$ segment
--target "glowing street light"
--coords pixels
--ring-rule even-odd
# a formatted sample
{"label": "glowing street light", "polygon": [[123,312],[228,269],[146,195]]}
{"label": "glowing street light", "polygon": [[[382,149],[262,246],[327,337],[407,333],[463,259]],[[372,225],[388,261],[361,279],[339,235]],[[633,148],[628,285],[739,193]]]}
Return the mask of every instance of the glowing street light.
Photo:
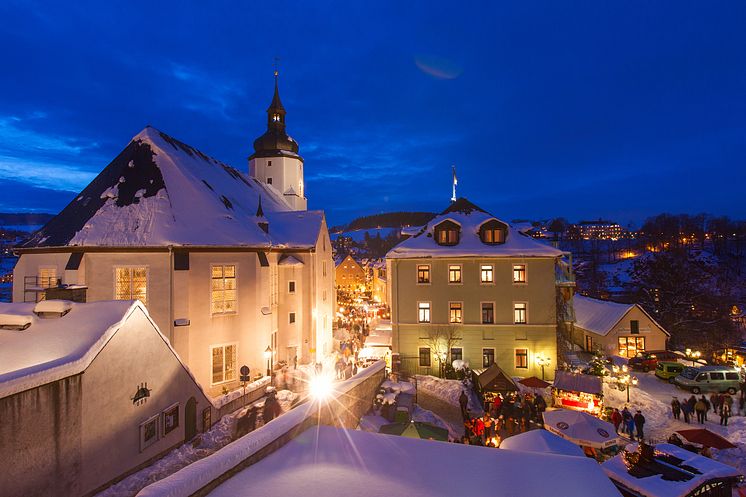
{"label": "glowing street light", "polygon": [[264,355],[267,361],[267,376],[271,376],[271,367],[270,363],[272,355],[272,349],[269,345],[264,351]]}
{"label": "glowing street light", "polygon": [[632,376],[627,373],[625,373],[617,377],[617,381],[619,385],[619,390],[626,390],[627,402],[628,403],[630,402],[630,398],[629,391],[631,386],[636,386],[638,383],[638,379]]}
{"label": "glowing street light", "polygon": [[333,390],[333,381],[330,375],[326,374],[317,374],[310,379],[309,384],[309,393],[312,398],[317,401],[323,401],[330,397]]}
{"label": "glowing street light", "polygon": [[545,378],[545,367],[549,366],[551,362],[551,358],[547,357],[543,355],[538,355],[535,360],[537,365],[541,367],[542,379],[543,381]]}
{"label": "glowing street light", "polygon": [[699,351],[692,351],[692,350],[688,348],[684,351],[688,359],[692,361],[692,366],[694,366],[695,365],[697,360],[701,357],[701,352]]}

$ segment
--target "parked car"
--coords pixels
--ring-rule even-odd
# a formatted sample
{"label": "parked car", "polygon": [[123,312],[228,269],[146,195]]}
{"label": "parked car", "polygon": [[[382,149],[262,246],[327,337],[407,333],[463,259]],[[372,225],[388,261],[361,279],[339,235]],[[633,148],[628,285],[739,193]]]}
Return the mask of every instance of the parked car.
{"label": "parked car", "polygon": [[704,366],[699,368],[687,367],[678,375],[674,379],[674,383],[678,386],[684,389],[689,390],[694,394],[698,394],[702,392],[726,392],[733,395],[739,390],[740,375],[738,370],[724,366]]}
{"label": "parked car", "polygon": [[676,353],[671,351],[661,350],[656,351],[646,351],[640,352],[634,357],[629,360],[628,365],[631,369],[640,370],[644,372],[655,370],[658,362],[661,361],[668,361],[675,362],[680,356]]}
{"label": "parked car", "polygon": [[684,365],[677,362],[663,361],[659,361],[656,366],[655,375],[659,378],[666,380],[670,383],[674,383],[674,380],[676,376],[682,373],[685,368]]}

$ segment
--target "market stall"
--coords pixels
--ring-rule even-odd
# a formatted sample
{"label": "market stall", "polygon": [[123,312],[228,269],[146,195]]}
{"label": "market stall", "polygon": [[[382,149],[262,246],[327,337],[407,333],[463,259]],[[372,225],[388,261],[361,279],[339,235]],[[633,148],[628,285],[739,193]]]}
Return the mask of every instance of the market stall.
{"label": "market stall", "polygon": [[511,392],[518,392],[519,388],[511,377],[503,371],[500,367],[493,363],[492,365],[485,369],[473,370],[473,380],[485,403],[492,402],[499,393],[504,395]]}
{"label": "market stall", "polygon": [[588,412],[594,415],[598,415],[602,412],[603,406],[603,383],[601,378],[596,376],[560,371],[556,371],[552,390],[553,404],[556,407]]}

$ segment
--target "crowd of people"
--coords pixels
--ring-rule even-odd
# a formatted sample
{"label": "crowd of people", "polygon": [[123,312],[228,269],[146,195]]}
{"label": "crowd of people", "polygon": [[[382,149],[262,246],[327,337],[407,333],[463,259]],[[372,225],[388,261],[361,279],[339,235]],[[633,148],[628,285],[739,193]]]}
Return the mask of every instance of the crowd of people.
{"label": "crowd of people", "polygon": [[[709,400],[704,394],[698,399],[693,395],[682,401],[675,396],[671,403],[672,414],[674,419],[680,420],[683,413],[683,421],[688,424],[694,421],[695,414],[697,423],[704,424],[708,419],[708,415],[711,411],[715,415],[719,416],[720,425],[727,426],[728,420],[731,416],[733,412],[734,399],[728,394],[720,394],[714,393],[709,396]],[[739,400],[738,409],[745,414],[744,407],[744,395],[742,394]]]}
{"label": "crowd of people", "polygon": [[498,394],[492,402],[485,402],[483,416],[473,416],[468,409],[468,396],[462,391],[459,401],[464,422],[465,434],[461,441],[462,443],[476,445],[497,446],[500,440],[508,436],[526,431],[532,428],[532,424],[537,425],[542,425],[542,414],[546,409],[547,405],[545,400],[541,395],[528,393],[512,393],[505,396]]}
{"label": "crowd of people", "polygon": [[610,416],[610,420],[614,426],[617,434],[627,434],[630,438],[642,441],[644,440],[644,426],[646,421],[642,411],[638,409],[634,415],[632,413],[626,405],[620,412],[618,408],[614,408]]}

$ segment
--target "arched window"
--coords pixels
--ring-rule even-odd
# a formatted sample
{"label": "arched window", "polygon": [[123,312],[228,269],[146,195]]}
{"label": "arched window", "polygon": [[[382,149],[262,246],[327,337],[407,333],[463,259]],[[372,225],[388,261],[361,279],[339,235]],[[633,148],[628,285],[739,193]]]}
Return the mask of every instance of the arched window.
{"label": "arched window", "polygon": [[505,242],[507,231],[507,225],[496,220],[492,219],[484,223],[480,227],[480,238],[484,244],[500,244]]}
{"label": "arched window", "polygon": [[455,245],[459,243],[460,226],[454,222],[449,220],[445,220],[434,227],[434,233],[436,242],[440,245]]}

